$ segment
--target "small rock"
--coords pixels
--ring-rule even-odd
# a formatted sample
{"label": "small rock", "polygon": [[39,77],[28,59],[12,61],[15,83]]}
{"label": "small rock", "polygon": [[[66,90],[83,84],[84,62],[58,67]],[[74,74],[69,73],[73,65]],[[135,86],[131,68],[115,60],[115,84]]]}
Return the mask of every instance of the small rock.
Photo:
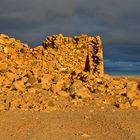
{"label": "small rock", "polygon": [[119,108],[122,109],[128,109],[130,107],[130,103],[128,102],[124,103],[119,104]]}
{"label": "small rock", "polygon": [[4,45],[5,43],[6,42],[2,39],[0,39],[0,44]]}
{"label": "small rock", "polygon": [[68,97],[69,95],[66,91],[62,91],[62,90],[56,93],[58,94],[58,95],[62,97]]}
{"label": "small rock", "polygon": [[133,81],[128,81],[127,84],[127,89],[133,91],[137,90],[137,85],[139,84]]}
{"label": "small rock", "polygon": [[4,51],[3,50],[3,47],[1,45],[0,47],[0,52]]}
{"label": "small rock", "polygon": [[60,68],[60,71],[63,72],[67,72],[67,67],[64,67]]}
{"label": "small rock", "polygon": [[6,57],[4,53],[2,52],[0,52],[0,60],[4,60]]}
{"label": "small rock", "polygon": [[12,81],[15,79],[16,75],[16,74],[8,71],[6,74],[6,78],[10,79]]}
{"label": "small rock", "polygon": [[51,99],[48,103],[49,108],[50,107],[54,107],[55,105],[54,101],[52,100]]}
{"label": "small rock", "polygon": [[91,113],[95,111],[93,110],[88,111]]}
{"label": "small rock", "polygon": [[28,81],[28,77],[23,77],[22,80],[24,83]]}
{"label": "small rock", "polygon": [[32,85],[36,82],[38,81],[34,78],[36,77],[30,76],[27,81],[29,83]]}
{"label": "small rock", "polygon": [[75,95],[79,97],[84,98],[90,97],[90,93],[88,89],[89,88],[84,87],[84,86],[80,80],[77,80],[77,82],[76,80],[70,88],[70,93],[73,95]]}
{"label": "small rock", "polygon": [[52,89],[54,93],[56,93],[60,92],[63,86],[64,82],[64,80],[60,80],[62,79],[58,80],[58,82],[54,85],[53,85]]}
{"label": "small rock", "polygon": [[114,108],[112,111],[113,113],[117,111],[115,110]]}
{"label": "small rock", "polygon": [[7,70],[8,64],[6,63],[0,62],[0,71],[4,71]]}
{"label": "small rock", "polygon": [[82,134],[81,137],[90,138],[91,136],[87,134]]}
{"label": "small rock", "polygon": [[136,99],[138,100],[134,100],[132,104],[133,107],[140,107],[140,99]]}
{"label": "small rock", "polygon": [[8,47],[5,47],[4,49],[4,53],[8,54],[7,53],[9,52]]}
{"label": "small rock", "polygon": [[131,90],[127,92],[127,97],[131,99],[134,99],[136,96],[136,91],[131,91]]}
{"label": "small rock", "polygon": [[4,34],[0,34],[1,37],[5,39],[9,39],[9,37],[8,36]]}
{"label": "small rock", "polygon": [[103,110],[106,108],[102,107],[100,108]]}
{"label": "small rock", "polygon": [[15,88],[20,91],[24,91],[25,89],[24,81],[20,80],[19,81],[15,81],[14,84]]}
{"label": "small rock", "polygon": [[85,98],[90,97],[90,93],[88,89],[84,87],[81,88],[81,89],[77,91],[76,95],[82,97],[80,98]]}
{"label": "small rock", "polygon": [[85,121],[86,120],[89,118],[86,114],[84,117]]}
{"label": "small rock", "polygon": [[4,105],[0,105],[0,111],[1,111],[5,110],[5,106]]}

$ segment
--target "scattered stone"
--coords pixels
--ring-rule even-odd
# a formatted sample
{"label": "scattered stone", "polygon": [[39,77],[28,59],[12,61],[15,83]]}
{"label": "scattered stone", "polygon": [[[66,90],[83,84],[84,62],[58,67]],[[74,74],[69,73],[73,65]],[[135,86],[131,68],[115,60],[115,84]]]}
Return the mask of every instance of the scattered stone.
{"label": "scattered stone", "polygon": [[56,84],[53,85],[52,89],[54,93],[59,93],[62,89],[64,82],[65,81],[61,79],[59,80],[58,80]]}
{"label": "scattered stone", "polygon": [[0,111],[1,111],[5,110],[5,106],[1,104],[0,107]]}
{"label": "scattered stone", "polygon": [[102,107],[100,108],[103,110],[106,108]]}
{"label": "scattered stone", "polygon": [[122,109],[128,109],[130,107],[130,103],[128,102],[124,103],[122,103],[118,106]]}
{"label": "scattered stone", "polygon": [[7,70],[8,64],[6,63],[0,62],[0,71],[4,71]]}
{"label": "scattered stone", "polygon": [[133,107],[140,107],[140,99],[136,99],[138,100],[134,100],[132,104]]}
{"label": "scattered stone", "polygon": [[3,47],[1,45],[0,47],[0,52],[4,51],[3,50]]}
{"label": "scattered stone", "polygon": [[34,78],[36,77],[31,76],[26,79],[27,81],[26,82],[31,84],[32,85],[38,81]]}
{"label": "scattered stone", "polygon": [[91,136],[87,134],[82,134],[81,137],[88,138],[92,137]]}
{"label": "scattered stone", "polygon": [[14,86],[17,90],[22,91],[26,90],[25,89],[24,81],[20,80],[14,82]]}
{"label": "scattered stone", "polygon": [[127,92],[127,97],[131,99],[132,100],[136,98],[137,96],[136,95],[137,91],[131,91],[131,90]]}
{"label": "scattered stone", "polygon": [[68,97],[69,95],[66,91],[60,90],[62,91],[57,92],[58,95],[62,97]]}
{"label": "scattered stone", "polygon": [[88,89],[85,87],[84,86],[82,82],[83,81],[77,80],[71,85],[70,90],[71,95],[74,95],[80,97],[78,98],[83,98],[90,97],[90,93]]}

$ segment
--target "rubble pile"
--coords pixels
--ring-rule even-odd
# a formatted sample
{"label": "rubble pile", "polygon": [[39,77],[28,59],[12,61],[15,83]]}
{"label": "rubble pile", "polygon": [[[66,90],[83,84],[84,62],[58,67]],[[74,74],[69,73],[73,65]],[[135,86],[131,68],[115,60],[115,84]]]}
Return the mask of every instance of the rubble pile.
{"label": "rubble pile", "polygon": [[87,35],[83,35],[71,37],[64,37],[61,34],[47,37],[44,41],[42,46],[38,46],[34,48],[30,48],[27,44],[22,43],[18,40],[11,38],[4,34],[0,34],[0,111],[4,110],[21,111],[45,111],[66,108],[70,108],[79,102],[82,107],[82,105],[95,104],[99,105],[106,104],[111,104],[122,109],[126,109],[132,106],[135,107],[140,107],[140,92],[138,89],[138,83],[129,80],[125,78],[117,79],[111,77],[103,72],[103,57],[101,40],[99,36],[95,37],[91,37]]}

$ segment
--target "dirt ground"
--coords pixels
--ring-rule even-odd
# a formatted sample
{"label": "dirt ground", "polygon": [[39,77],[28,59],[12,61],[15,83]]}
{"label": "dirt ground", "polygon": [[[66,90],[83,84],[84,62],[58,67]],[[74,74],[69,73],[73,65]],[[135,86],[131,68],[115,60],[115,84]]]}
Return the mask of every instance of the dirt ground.
{"label": "dirt ground", "polygon": [[[12,112],[8,111],[0,112],[0,139],[3,140],[140,140],[140,112],[139,108],[134,108],[124,109],[124,110],[111,105],[105,105],[103,106],[87,106],[84,108],[80,108],[76,110],[66,111],[67,110],[62,111],[34,112],[35,113],[29,112]],[[132,79],[140,83],[140,77],[127,77],[131,80]]]}

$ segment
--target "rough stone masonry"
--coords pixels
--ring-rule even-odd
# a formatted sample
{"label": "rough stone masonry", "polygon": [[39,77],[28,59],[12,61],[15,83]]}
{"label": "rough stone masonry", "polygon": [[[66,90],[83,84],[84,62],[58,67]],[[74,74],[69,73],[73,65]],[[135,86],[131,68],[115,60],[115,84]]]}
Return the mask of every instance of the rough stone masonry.
{"label": "rough stone masonry", "polygon": [[[85,34],[79,35],[81,36],[67,37],[63,37],[62,33],[58,35],[56,35],[48,37],[43,43],[44,48],[48,48],[49,47],[54,49],[56,53],[54,56],[61,64],[64,70],[66,69],[72,71],[75,69],[79,69],[77,70],[82,71],[88,72],[94,74],[102,74],[104,73],[103,60],[102,44],[101,41],[100,36],[92,37]],[[61,53],[60,54],[60,55],[57,54]]]}

